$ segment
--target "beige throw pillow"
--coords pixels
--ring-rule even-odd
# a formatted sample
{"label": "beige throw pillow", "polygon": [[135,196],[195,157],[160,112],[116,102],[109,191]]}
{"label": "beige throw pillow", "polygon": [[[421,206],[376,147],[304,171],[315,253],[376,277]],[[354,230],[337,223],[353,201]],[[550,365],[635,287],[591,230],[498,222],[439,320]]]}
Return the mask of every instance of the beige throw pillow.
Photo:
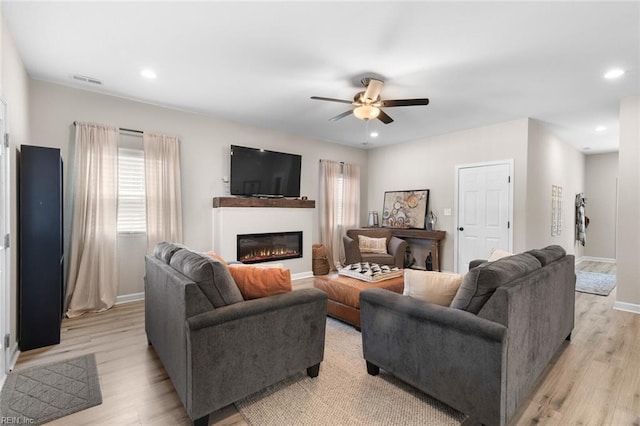
{"label": "beige throw pillow", "polygon": [[497,248],[492,248],[490,256],[488,260],[490,262],[492,262],[505,257],[511,256],[514,254]]}
{"label": "beige throw pillow", "polygon": [[449,307],[463,280],[465,275],[450,273],[404,269],[404,288],[403,295],[413,297],[431,303]]}
{"label": "beige throw pillow", "polygon": [[368,253],[385,254],[387,253],[386,242],[386,238],[373,238],[360,235],[358,237],[359,248],[361,253]]}

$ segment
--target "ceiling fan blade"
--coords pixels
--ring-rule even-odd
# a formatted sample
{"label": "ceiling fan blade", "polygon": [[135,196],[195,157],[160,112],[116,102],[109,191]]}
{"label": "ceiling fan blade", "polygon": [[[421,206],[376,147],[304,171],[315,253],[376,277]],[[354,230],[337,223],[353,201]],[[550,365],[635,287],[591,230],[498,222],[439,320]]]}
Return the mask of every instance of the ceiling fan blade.
{"label": "ceiling fan blade", "polygon": [[429,99],[425,98],[420,99],[412,99],[390,100],[385,100],[380,102],[380,107],[391,107],[408,106],[425,105],[429,105]]}
{"label": "ceiling fan blade", "polygon": [[351,104],[354,104],[354,102],[349,100],[345,100],[332,98],[315,96],[311,96],[311,99],[318,100],[328,101],[335,102]]}
{"label": "ceiling fan blade", "polygon": [[389,115],[384,112],[385,111],[380,110],[379,114],[378,114],[377,118],[385,124],[389,124],[394,121]]}
{"label": "ceiling fan blade", "polygon": [[375,79],[370,79],[366,87],[366,90],[362,98],[372,101],[376,101],[378,98],[383,85],[383,81]]}
{"label": "ceiling fan blade", "polygon": [[343,118],[353,113],[351,109],[340,114],[329,119],[329,121],[331,121],[333,122]]}

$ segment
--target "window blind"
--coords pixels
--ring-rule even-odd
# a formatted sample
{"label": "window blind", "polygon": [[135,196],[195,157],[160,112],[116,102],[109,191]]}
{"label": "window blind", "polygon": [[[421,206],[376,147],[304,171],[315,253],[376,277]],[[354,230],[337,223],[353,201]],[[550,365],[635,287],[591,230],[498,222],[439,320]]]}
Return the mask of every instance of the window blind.
{"label": "window blind", "polygon": [[138,149],[118,148],[118,210],[117,227],[119,233],[146,233],[145,191],[144,151]]}

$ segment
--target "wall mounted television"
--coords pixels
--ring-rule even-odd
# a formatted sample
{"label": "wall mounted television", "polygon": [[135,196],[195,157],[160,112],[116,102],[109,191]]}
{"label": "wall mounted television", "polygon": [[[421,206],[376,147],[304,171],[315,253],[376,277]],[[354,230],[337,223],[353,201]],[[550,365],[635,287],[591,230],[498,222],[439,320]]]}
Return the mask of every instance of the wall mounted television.
{"label": "wall mounted television", "polygon": [[230,176],[230,195],[249,196],[280,197],[300,197],[301,172],[301,156],[299,155],[265,150],[261,149],[231,145]]}

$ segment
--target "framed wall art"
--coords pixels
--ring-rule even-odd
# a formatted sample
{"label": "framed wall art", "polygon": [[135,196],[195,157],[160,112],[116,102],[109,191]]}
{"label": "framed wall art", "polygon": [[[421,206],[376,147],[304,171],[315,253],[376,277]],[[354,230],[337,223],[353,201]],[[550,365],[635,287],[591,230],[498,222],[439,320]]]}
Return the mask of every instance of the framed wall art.
{"label": "framed wall art", "polygon": [[552,185],[552,213],[551,236],[559,236],[562,231],[562,187],[560,186]]}
{"label": "framed wall art", "polygon": [[426,215],[428,210],[429,196],[429,189],[422,189],[420,190],[396,191],[387,191],[384,195],[384,202],[382,212],[382,227],[426,229]]}

